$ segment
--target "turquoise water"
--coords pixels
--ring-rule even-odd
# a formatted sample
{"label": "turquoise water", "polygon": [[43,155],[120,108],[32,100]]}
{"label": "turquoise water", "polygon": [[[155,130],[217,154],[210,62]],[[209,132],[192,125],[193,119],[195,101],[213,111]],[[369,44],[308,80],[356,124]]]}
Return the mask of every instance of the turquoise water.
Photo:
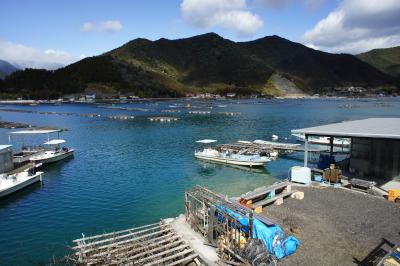
{"label": "turquoise water", "polygon": [[[291,129],[333,122],[371,117],[400,117],[400,99],[371,99],[367,100],[267,100],[259,102],[254,101],[192,102],[184,100],[117,105],[134,109],[132,110],[104,109],[94,105],[75,104],[26,106],[0,106],[0,107],[41,111],[70,112],[76,114],[68,116],[48,114],[5,112],[0,112],[1,120],[29,123],[42,126],[58,126],[70,129],[61,136],[76,150],[75,158],[46,167],[42,184],[37,184],[0,201],[0,265],[48,264],[53,257],[62,257],[68,250],[71,240],[81,237],[81,233],[88,235],[137,226],[158,221],[162,218],[176,216],[183,211],[183,192],[197,184],[206,185],[216,191],[234,196],[259,186],[269,184],[287,176],[288,167],[301,164],[301,161],[281,158],[268,164],[265,170],[252,171],[196,161],[193,156],[196,140],[207,138],[217,139],[219,143],[234,142],[238,140],[270,139],[272,134],[294,141],[290,136]],[[168,123],[150,122],[146,117],[160,115],[179,116],[179,121]],[[211,110],[211,115],[189,115],[184,107],[189,103],[201,110]],[[134,115],[136,119],[127,121],[109,120],[105,115],[125,114]],[[13,139],[16,146],[28,141],[41,143],[43,138]],[[7,130],[0,129],[0,144],[8,144]],[[83,118],[78,114],[93,113],[102,114],[101,118]],[[239,116],[228,116],[217,113],[226,111],[241,112]],[[160,113],[164,109],[180,109],[180,113]],[[227,105],[226,109],[217,106],[221,104]],[[177,104],[175,108],[168,106]]]}

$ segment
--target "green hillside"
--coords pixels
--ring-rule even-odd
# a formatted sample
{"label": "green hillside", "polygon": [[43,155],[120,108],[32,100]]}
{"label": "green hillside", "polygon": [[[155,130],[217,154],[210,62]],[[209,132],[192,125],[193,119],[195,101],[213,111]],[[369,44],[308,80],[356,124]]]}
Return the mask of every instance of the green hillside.
{"label": "green hillside", "polygon": [[282,73],[296,84],[299,88],[311,93],[320,92],[327,88],[335,86],[344,86],[348,85],[363,86],[378,86],[388,82],[391,80],[387,76],[349,54],[332,54],[312,49],[298,43],[292,42],[278,36],[269,36],[253,41],[240,43],[238,44],[250,51],[253,55],[267,63],[274,70]]}
{"label": "green hillside", "polygon": [[363,61],[375,67],[383,72],[395,77],[400,77],[400,46],[395,47],[382,49],[375,49],[362,54],[358,54],[357,57]]}
{"label": "green hillside", "polygon": [[127,93],[145,97],[178,97],[190,92],[213,92],[217,93],[236,92],[240,94],[261,93],[269,95],[280,95],[284,94],[274,84],[273,74],[286,82],[280,84],[289,84],[309,93],[326,93],[336,86],[345,86],[354,85],[369,88],[394,84],[393,78],[351,55],[331,54],[312,49],[276,36],[271,36],[248,42],[235,42],[225,39],[214,33],[210,33],[189,38],[173,40],[162,39],[155,41],[143,39],[135,39],[118,48],[99,56],[91,57],[54,71],[28,69],[23,71],[17,71],[0,81],[0,87],[3,95],[18,95],[29,98],[53,98],[68,94],[86,91],[107,94]]}

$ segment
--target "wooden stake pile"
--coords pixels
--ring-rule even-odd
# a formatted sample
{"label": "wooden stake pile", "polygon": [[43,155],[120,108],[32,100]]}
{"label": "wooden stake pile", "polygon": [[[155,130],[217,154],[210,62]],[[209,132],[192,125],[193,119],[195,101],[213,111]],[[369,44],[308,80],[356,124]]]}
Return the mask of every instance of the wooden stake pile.
{"label": "wooden stake pile", "polygon": [[194,261],[199,264],[198,256],[182,238],[173,230],[169,224],[161,222],[130,229],[88,237],[84,237],[73,241],[76,246],[72,247],[74,254],[69,258],[75,265],[185,265],[190,262]]}

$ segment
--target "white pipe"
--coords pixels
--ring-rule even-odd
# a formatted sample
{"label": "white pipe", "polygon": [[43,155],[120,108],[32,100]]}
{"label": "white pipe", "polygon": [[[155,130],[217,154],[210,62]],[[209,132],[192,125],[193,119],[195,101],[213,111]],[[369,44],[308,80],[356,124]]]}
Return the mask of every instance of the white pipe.
{"label": "white pipe", "polygon": [[304,167],[307,167],[308,161],[308,136],[309,135],[305,134],[305,143],[304,158]]}

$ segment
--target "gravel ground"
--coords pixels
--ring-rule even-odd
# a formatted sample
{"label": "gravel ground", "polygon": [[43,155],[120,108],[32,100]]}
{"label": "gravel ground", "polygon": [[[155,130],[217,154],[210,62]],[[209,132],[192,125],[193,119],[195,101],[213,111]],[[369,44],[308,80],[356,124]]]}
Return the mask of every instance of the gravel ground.
{"label": "gravel ground", "polygon": [[[295,235],[301,242],[297,252],[281,261],[279,265],[357,265],[357,260],[362,261],[384,238],[395,244],[400,241],[400,204],[389,202],[383,199],[342,189],[313,187],[293,187],[292,189],[303,191],[305,198],[301,200],[286,198],[281,206],[272,205],[265,207],[262,214],[274,220],[289,234]],[[297,228],[298,232],[294,234],[290,232],[290,227]]]}

